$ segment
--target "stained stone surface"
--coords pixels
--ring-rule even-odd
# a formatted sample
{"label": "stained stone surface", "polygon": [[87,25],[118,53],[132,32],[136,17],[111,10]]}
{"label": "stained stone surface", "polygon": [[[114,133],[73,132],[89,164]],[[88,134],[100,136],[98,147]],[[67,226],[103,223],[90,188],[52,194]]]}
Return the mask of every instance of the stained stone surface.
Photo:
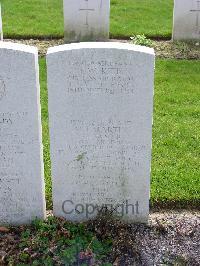
{"label": "stained stone surface", "polygon": [[0,42],[0,224],[13,224],[15,225],[28,223],[37,217],[40,218],[45,218],[45,202],[43,172],[43,162],[41,132],[40,99],[38,60],[38,53],[36,48],[28,46],[4,42]]}
{"label": "stained stone surface", "polygon": [[126,221],[134,221],[147,222],[149,210],[149,195],[152,131],[153,98],[154,76],[154,51],[150,48],[119,43],[104,43],[85,43],[66,45],[50,48],[47,55],[50,129],[52,171],[53,179],[53,196],[54,214],[71,220],[82,221],[95,217],[101,208],[105,207],[122,217]]}
{"label": "stained stone surface", "polygon": [[110,0],[63,0],[64,8],[64,16],[65,38],[65,43],[77,42],[84,41],[106,41],[109,37],[109,29],[110,7]]}
{"label": "stained stone surface", "polygon": [[200,0],[175,0],[174,3],[174,16],[173,35],[173,40],[200,40]]}

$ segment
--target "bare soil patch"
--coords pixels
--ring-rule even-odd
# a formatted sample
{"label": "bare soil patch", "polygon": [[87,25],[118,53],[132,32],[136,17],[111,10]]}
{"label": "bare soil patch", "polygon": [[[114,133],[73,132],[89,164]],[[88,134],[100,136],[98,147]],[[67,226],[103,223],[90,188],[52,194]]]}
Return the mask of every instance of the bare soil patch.
{"label": "bare soil patch", "polygon": [[[193,42],[189,43],[179,42],[174,42],[167,40],[163,40],[159,41],[152,41],[152,46],[155,50],[157,58],[170,59],[191,59],[189,60],[196,59],[200,59],[200,42]],[[21,40],[7,39],[4,41],[8,41],[21,43],[29,45],[35,46],[38,48],[40,57],[41,56],[45,56],[48,48],[50,47],[64,44],[64,40],[63,39],[43,40],[32,39],[28,40]],[[111,39],[110,41],[122,42],[126,43],[130,43],[130,41],[126,40],[119,40]]]}
{"label": "bare soil patch", "polygon": [[[142,265],[146,266],[161,265],[186,265],[190,266],[200,265],[200,255],[199,251],[200,245],[200,212],[178,211],[170,211],[168,212],[156,212],[150,214],[149,222],[147,225],[141,224],[125,224],[110,217],[102,217],[87,223],[87,228],[101,241],[111,238],[113,242],[112,250],[107,258],[101,261],[90,260],[90,263],[85,265],[95,266],[106,265],[105,263],[109,263],[114,266],[125,266]],[[19,265],[19,254],[28,254],[29,258],[26,265],[32,265],[31,260],[38,258],[42,255],[41,250],[37,252],[33,251],[31,246],[25,247],[20,245],[24,230],[32,227],[25,227],[24,226],[0,230],[0,265]],[[50,236],[49,241],[48,248],[45,252],[49,253],[53,261],[53,265],[63,265],[59,258],[54,252],[56,248],[55,239]],[[66,237],[69,237],[64,226],[64,222],[61,218],[58,223],[56,234]],[[33,239],[29,238],[28,242],[34,244],[34,233]],[[12,264],[8,263],[10,258],[12,258]],[[53,215],[49,211],[48,216]],[[43,265],[48,265],[44,263]]]}

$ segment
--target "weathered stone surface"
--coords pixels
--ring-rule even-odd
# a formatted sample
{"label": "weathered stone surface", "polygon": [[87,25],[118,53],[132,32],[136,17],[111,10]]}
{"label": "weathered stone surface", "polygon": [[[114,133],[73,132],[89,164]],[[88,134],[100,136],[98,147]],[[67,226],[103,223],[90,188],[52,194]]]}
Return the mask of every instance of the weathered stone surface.
{"label": "weathered stone surface", "polygon": [[64,13],[65,35],[65,43],[85,41],[103,41],[109,39],[109,28],[110,6],[110,0],[63,0],[64,6]]}
{"label": "weathered stone surface", "polygon": [[149,210],[149,190],[151,154],[154,73],[154,49],[127,44],[113,43],[82,43],[61,46],[50,48],[47,55],[50,129],[52,170],[53,180],[53,194],[54,214],[72,220],[82,221],[94,217],[97,213],[97,209],[106,205],[111,210],[111,205],[116,208],[118,213],[127,221],[147,221]]}
{"label": "weathered stone surface", "polygon": [[175,0],[174,5],[174,15],[173,36],[173,40],[200,40],[200,1],[198,0]]}
{"label": "weathered stone surface", "polygon": [[44,218],[45,214],[45,198],[44,191],[43,168],[42,143],[41,136],[40,104],[39,85],[38,57],[38,53],[36,48],[28,46],[4,42],[0,42],[0,224],[15,224],[13,225],[28,223],[35,218]]}

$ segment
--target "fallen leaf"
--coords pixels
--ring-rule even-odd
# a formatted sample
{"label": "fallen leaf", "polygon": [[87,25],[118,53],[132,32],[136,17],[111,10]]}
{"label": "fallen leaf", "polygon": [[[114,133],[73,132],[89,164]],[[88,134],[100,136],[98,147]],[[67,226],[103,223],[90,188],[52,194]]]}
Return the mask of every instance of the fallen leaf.
{"label": "fallen leaf", "polygon": [[113,262],[113,266],[119,266],[120,265],[120,261],[118,257],[117,257],[114,263]]}
{"label": "fallen leaf", "polygon": [[5,257],[7,254],[5,251],[0,251],[0,262],[3,262]]}
{"label": "fallen leaf", "polygon": [[9,232],[9,229],[5,227],[0,227],[0,232],[5,233]]}

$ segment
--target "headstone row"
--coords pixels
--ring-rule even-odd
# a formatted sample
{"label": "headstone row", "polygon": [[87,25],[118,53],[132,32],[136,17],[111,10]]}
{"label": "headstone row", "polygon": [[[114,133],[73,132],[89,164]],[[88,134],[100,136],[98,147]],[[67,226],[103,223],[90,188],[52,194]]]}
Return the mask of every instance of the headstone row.
{"label": "headstone row", "polygon": [[[63,0],[64,23],[65,43],[69,43],[85,41],[105,41],[109,39],[109,32],[110,4],[110,0]],[[173,31],[173,40],[200,40],[200,0],[174,0],[174,8]],[[0,6],[0,40],[3,40],[3,34],[1,12],[1,4]]]}
{"label": "headstone row", "polygon": [[[82,221],[95,217],[104,207],[121,216],[127,221],[147,221],[149,209],[149,189],[151,154],[154,67],[154,54],[153,49],[126,44],[114,43],[80,43],[50,48],[47,55],[51,155],[53,183],[53,195],[54,215],[74,221]],[[29,46],[0,42],[0,224],[19,224],[28,223],[35,218],[45,218],[45,200],[43,164],[41,122],[39,76],[37,49]]]}
{"label": "headstone row", "polygon": [[[105,41],[109,39],[109,32],[110,4],[110,0],[63,0],[64,23],[65,43],[69,43],[85,41]],[[200,0],[174,0],[174,8],[173,31],[173,40],[200,40]],[[0,6],[0,40],[3,40],[3,34],[1,12],[1,4]]]}
{"label": "headstone row", "polygon": [[[65,38],[65,43],[69,43],[85,41],[106,41],[109,37],[109,28],[110,6],[110,0],[63,0],[64,6],[64,16]],[[174,6],[173,39],[174,41],[189,40],[200,40],[200,0],[174,0]]]}

